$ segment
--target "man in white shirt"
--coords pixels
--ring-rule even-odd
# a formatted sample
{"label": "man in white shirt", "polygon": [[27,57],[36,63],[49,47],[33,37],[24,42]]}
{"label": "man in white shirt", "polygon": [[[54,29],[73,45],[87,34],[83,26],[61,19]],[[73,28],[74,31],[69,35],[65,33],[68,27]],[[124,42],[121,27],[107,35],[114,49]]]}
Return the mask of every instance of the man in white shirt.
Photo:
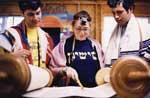
{"label": "man in white shirt", "polygon": [[116,27],[115,27],[109,40],[108,46],[107,47],[105,51],[105,57],[106,63],[108,66],[112,65],[113,61],[120,57],[124,55],[139,55],[139,49],[140,51],[142,47],[143,48],[142,44],[139,42],[142,42],[146,40],[150,39],[150,34],[148,34],[148,32],[141,29],[140,25],[135,17],[133,13],[134,7],[134,0],[108,0],[108,4],[112,10],[113,15],[117,23]]}

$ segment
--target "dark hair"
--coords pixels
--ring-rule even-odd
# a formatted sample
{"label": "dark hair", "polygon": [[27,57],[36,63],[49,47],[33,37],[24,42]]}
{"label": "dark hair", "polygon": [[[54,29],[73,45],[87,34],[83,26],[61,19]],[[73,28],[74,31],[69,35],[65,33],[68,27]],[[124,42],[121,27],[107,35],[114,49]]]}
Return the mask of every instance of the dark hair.
{"label": "dark hair", "polygon": [[135,4],[134,6],[134,0],[108,0],[107,3],[111,8],[114,8],[118,5],[122,3],[124,8],[125,8],[126,11],[128,11],[128,9],[134,9]]}
{"label": "dark hair", "polygon": [[19,0],[18,2],[20,10],[24,12],[25,10],[30,9],[35,10],[42,6],[42,4],[40,0]]}
{"label": "dark hair", "polygon": [[91,18],[87,11],[81,10],[83,11],[78,12],[73,16],[73,20],[72,24],[73,26],[75,24],[75,20],[82,19],[83,17],[87,19],[88,22],[91,22],[92,19]]}

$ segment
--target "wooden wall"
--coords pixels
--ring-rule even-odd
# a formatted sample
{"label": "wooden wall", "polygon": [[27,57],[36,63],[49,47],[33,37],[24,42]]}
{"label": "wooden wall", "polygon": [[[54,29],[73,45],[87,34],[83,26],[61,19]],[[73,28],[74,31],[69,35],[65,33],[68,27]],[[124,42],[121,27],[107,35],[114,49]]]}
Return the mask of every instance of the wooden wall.
{"label": "wooden wall", "polygon": [[[71,13],[73,14],[81,10],[85,10],[88,11],[92,18],[92,37],[93,37],[98,40],[101,41],[101,33],[103,30],[103,20],[104,16],[107,16],[112,15],[110,8],[107,5],[106,0],[42,0],[43,4],[43,13],[51,14],[62,13]],[[1,2],[0,5],[0,16],[11,15],[21,15],[20,11],[19,11],[17,3],[15,1],[3,0],[6,2]],[[136,2],[135,12],[134,12],[136,16],[150,16],[150,9],[149,11],[150,5],[150,0],[135,0]]]}

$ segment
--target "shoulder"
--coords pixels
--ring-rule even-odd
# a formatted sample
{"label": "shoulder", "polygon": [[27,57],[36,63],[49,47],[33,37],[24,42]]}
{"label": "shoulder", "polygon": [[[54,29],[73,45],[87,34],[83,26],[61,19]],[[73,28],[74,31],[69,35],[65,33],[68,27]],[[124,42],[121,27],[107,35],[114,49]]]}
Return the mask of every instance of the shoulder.
{"label": "shoulder", "polygon": [[19,32],[20,31],[16,31],[18,30],[12,27],[8,28],[4,31],[8,33],[15,38],[15,39],[20,37]]}
{"label": "shoulder", "polygon": [[38,31],[41,33],[46,33],[42,28],[38,27]]}
{"label": "shoulder", "polygon": [[62,40],[57,44],[61,47],[65,47],[64,46],[66,43],[67,39],[63,40]]}
{"label": "shoulder", "polygon": [[66,45],[68,48],[68,44],[67,43],[69,42],[68,39],[63,39],[65,40],[62,40],[58,43],[54,49],[54,50],[58,50],[62,52],[63,50],[64,52]]}
{"label": "shoulder", "polygon": [[92,45],[92,47],[96,47],[96,49],[98,52],[103,51],[102,47],[99,41],[95,39],[91,38],[88,39],[91,41]]}
{"label": "shoulder", "polygon": [[92,44],[96,45],[100,45],[100,42],[97,40],[92,38],[88,38],[92,43]]}
{"label": "shoulder", "polygon": [[39,30],[42,36],[43,35],[44,35],[48,42],[51,49],[55,48],[54,47],[54,42],[51,36],[46,32],[40,28],[39,29]]}
{"label": "shoulder", "polygon": [[42,29],[39,27],[38,30],[41,36],[43,36],[43,35],[47,37],[48,38],[52,39],[50,35]]}
{"label": "shoulder", "polygon": [[146,32],[142,33],[143,35],[142,36],[142,40],[146,40],[150,38],[150,32]]}
{"label": "shoulder", "polygon": [[18,33],[16,29],[12,27],[8,28],[4,31],[9,31],[10,33],[17,32]]}
{"label": "shoulder", "polygon": [[11,45],[8,40],[5,36],[4,33],[0,33],[0,47],[1,47],[8,51],[11,51],[12,46]]}

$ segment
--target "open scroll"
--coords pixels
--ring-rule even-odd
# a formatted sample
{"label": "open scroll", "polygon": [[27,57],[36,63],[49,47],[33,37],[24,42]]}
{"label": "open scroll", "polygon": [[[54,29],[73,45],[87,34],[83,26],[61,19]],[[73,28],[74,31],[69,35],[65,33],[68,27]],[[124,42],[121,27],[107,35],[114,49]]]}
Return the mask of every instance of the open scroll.
{"label": "open scroll", "polygon": [[18,95],[23,94],[29,91],[37,89],[44,87],[49,86],[51,85],[53,80],[53,76],[50,70],[42,68],[40,68],[36,66],[32,65],[28,65],[23,59],[15,56],[8,53],[4,54],[0,54],[0,89],[0,96],[5,96],[10,95],[8,96],[14,95]]}
{"label": "open scroll", "polygon": [[39,98],[59,98],[66,97],[75,96],[84,97],[99,98],[109,98],[115,95],[116,94],[115,91],[114,91],[109,83],[107,83],[96,87],[90,88],[83,88],[83,89],[80,87],[71,86],[61,87],[47,87],[37,90],[30,92],[27,93],[23,95],[25,97],[36,98],[34,97]]}

